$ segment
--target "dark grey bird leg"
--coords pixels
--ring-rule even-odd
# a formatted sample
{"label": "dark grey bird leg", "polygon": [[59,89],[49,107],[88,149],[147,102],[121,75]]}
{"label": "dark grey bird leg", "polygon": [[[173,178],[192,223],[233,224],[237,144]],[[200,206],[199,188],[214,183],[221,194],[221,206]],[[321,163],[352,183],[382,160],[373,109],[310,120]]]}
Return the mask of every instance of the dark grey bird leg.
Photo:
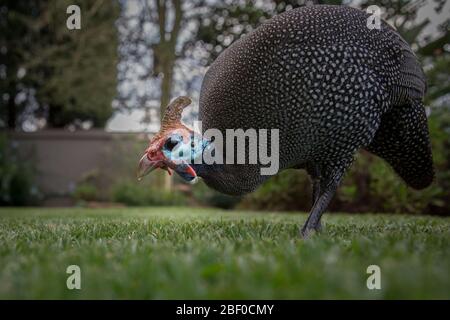
{"label": "dark grey bird leg", "polygon": [[343,175],[344,169],[337,174],[331,175],[330,178],[322,178],[319,184],[320,191],[318,191],[319,195],[315,201],[309,216],[307,220],[302,228],[300,233],[302,238],[306,238],[314,231],[320,231],[321,225],[321,217],[323,213],[326,209],[331,200],[334,195]]}
{"label": "dark grey bird leg", "polygon": [[[320,170],[318,165],[311,164],[306,167],[306,169],[311,179],[312,185],[312,208],[317,201],[320,195],[320,181],[321,177]],[[321,220],[319,220],[318,229],[319,230],[321,230],[322,226],[321,225]]]}
{"label": "dark grey bird leg", "polygon": [[[315,204],[319,199],[320,195],[320,178],[316,178],[313,182],[313,185],[312,204],[313,208]],[[316,228],[316,230],[319,231],[322,229],[321,219],[319,219]]]}
{"label": "dark grey bird leg", "polygon": [[316,178],[315,180],[314,178],[313,184],[312,201],[312,205],[314,205],[318,199],[320,195],[320,178]]}

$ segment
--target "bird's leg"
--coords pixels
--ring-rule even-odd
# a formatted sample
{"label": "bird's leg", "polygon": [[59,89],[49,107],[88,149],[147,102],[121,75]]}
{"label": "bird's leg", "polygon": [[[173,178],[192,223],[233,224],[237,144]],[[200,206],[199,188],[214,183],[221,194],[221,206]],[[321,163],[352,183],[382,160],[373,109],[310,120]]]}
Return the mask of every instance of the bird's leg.
{"label": "bird's leg", "polygon": [[[313,186],[312,203],[313,208],[315,204],[318,200],[320,195],[320,178],[316,178],[313,182]],[[316,229],[318,231],[320,231],[322,228],[321,219],[319,219]]]}
{"label": "bird's leg", "polygon": [[[331,200],[334,195],[343,175],[344,170],[343,170],[337,174],[330,175],[330,177],[322,178],[319,182],[319,191],[315,191],[319,194],[315,200],[309,216],[307,220],[301,230],[301,238],[307,238],[313,231],[320,231],[321,225],[321,217],[323,213],[326,209]],[[317,189],[313,184],[313,190]],[[315,192],[313,191],[313,195]]]}
{"label": "bird's leg", "polygon": [[[309,175],[311,179],[312,185],[312,207],[316,203],[320,195],[320,181],[321,177],[320,170],[318,165],[311,164],[306,167],[307,172]],[[318,229],[319,230],[321,230],[321,220],[319,220]]]}

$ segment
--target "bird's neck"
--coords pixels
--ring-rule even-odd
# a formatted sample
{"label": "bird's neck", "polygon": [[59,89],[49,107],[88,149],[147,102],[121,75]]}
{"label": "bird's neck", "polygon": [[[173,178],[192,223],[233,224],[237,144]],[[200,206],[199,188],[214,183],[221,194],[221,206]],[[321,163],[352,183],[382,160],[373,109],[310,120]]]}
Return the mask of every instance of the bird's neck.
{"label": "bird's neck", "polygon": [[209,140],[203,139],[202,140],[201,145],[202,145],[201,149],[201,153],[202,154],[198,155],[202,157],[201,162],[197,163],[196,162],[195,160],[193,164],[191,164],[192,167],[195,171],[197,175],[203,178],[207,178],[209,176],[213,174],[218,171],[220,165],[219,165],[215,163],[211,164],[207,164],[205,161],[204,157],[205,151],[211,152],[212,151],[210,150],[215,148],[214,143]]}
{"label": "bird's neck", "polygon": [[224,164],[208,164],[202,163],[200,164],[193,164],[191,165],[192,167],[195,171],[198,176],[203,178],[206,179],[215,175],[216,173],[221,172],[221,168],[223,168]]}

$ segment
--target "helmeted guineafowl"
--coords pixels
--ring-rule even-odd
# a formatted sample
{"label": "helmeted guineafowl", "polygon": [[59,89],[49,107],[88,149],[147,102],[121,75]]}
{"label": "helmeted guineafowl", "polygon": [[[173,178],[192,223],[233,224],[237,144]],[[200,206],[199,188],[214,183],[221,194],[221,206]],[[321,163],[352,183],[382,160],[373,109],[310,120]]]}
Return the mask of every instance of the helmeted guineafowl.
{"label": "helmeted guineafowl", "polygon": [[[264,23],[253,32],[236,41],[216,59],[207,72],[202,85],[200,100],[200,117],[203,132],[214,127],[224,133],[228,128],[257,129],[279,128],[279,169],[298,168],[306,169],[313,182],[313,205],[310,215],[301,231],[303,237],[320,228],[321,215],[328,205],[357,150],[363,148],[385,159],[408,185],[417,189],[426,188],[432,181],[434,175],[426,115],[422,101],[426,86],[424,74],[411,48],[392,27],[382,21],[380,29],[368,29],[367,24],[368,14],[352,7],[323,5],[303,7],[280,14]],[[269,177],[261,175],[261,164],[190,164],[177,153],[177,160],[170,152],[175,149],[191,148],[190,155],[183,154],[186,160],[214,147],[214,143],[208,140],[196,141],[194,133],[180,122],[182,109],[190,103],[190,98],[180,97],[168,106],[161,130],[152,140],[140,162],[140,176],[156,168],[173,169],[188,181],[199,175],[211,187],[228,194],[239,195],[252,191]]]}

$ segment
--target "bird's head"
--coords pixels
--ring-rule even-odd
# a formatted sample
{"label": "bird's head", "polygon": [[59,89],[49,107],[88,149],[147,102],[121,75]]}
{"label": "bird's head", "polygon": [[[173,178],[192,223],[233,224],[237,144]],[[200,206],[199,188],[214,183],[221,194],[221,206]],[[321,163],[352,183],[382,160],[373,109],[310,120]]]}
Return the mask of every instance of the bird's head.
{"label": "bird's head", "polygon": [[161,123],[161,129],[150,141],[148,146],[140,160],[137,175],[139,179],[158,168],[165,169],[170,175],[172,170],[179,174],[185,180],[189,182],[196,182],[197,175],[193,165],[195,159],[202,155],[206,142],[202,140],[201,136],[181,123],[182,110],[191,103],[191,99],[183,96],[174,100],[167,108]]}

